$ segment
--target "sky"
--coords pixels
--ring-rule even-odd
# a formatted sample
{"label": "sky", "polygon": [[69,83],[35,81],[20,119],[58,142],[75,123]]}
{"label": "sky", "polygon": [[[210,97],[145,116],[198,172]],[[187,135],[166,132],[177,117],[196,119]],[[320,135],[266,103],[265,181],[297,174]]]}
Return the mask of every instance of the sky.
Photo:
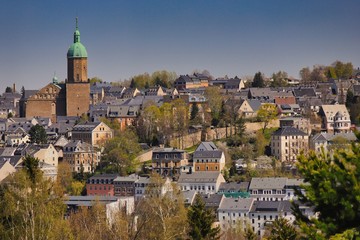
{"label": "sky", "polygon": [[0,93],[15,82],[18,90],[23,86],[27,89],[38,89],[51,82],[55,72],[59,80],[64,80],[67,74],[66,63],[66,53],[73,40],[73,34],[75,27],[75,17],[79,17],[79,28],[81,35],[81,41],[88,51],[88,77],[98,77],[106,81],[120,81],[145,72],[151,73],[158,70],[174,71],[178,74],[190,74],[195,70],[207,70],[215,77],[253,76],[258,70],[269,76],[274,72],[285,71],[291,76],[298,78],[300,68],[311,67],[316,64],[329,65],[335,61],[352,62],[355,67],[360,67],[360,0],[188,0],[118,0],[114,1],[72,0],[33,0],[0,0]]}

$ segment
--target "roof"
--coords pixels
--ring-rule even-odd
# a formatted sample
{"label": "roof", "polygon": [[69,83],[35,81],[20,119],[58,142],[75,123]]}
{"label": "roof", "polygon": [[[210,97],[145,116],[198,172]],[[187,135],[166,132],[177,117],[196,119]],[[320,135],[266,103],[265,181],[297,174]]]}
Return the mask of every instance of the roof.
{"label": "roof", "polygon": [[204,148],[209,151],[216,150],[218,149],[216,145],[212,142],[201,142],[200,144],[195,151],[199,151],[197,150],[201,147],[202,148]]}
{"label": "roof", "polygon": [[253,205],[252,205],[250,213],[251,212],[290,212],[292,211],[291,208],[292,205],[290,201],[254,201]]}
{"label": "roof", "polygon": [[306,136],[308,135],[304,132],[294,127],[290,126],[285,126],[281,128],[280,128],[274,132],[273,133],[272,135],[275,136]]}
{"label": "roof", "polygon": [[337,104],[333,105],[321,105],[322,110],[326,117],[331,117],[339,113],[341,113],[345,116],[348,117],[348,121],[349,119],[349,113],[345,105],[343,104]]}
{"label": "roof", "polygon": [[116,179],[118,176],[118,174],[97,174],[99,175],[95,175],[89,178],[90,179]]}
{"label": "roof", "polygon": [[67,205],[86,206],[91,206],[95,204],[96,203],[105,204],[115,202],[119,199],[117,197],[109,196],[102,196],[98,195],[96,196],[67,196],[67,200],[63,202]]}
{"label": "roof", "polygon": [[204,201],[205,205],[205,207],[218,208],[224,197],[222,196],[224,195],[214,194],[199,194],[203,201]]}
{"label": "roof", "polygon": [[316,97],[316,93],[314,89],[315,88],[305,88],[299,87],[301,88],[294,89],[293,92],[295,97],[305,97],[303,96],[312,97]]}
{"label": "roof", "polygon": [[265,178],[252,178],[249,187],[249,189],[283,189],[286,184],[287,180],[288,179],[283,177],[277,178],[271,177],[267,177]]}
{"label": "roof", "polygon": [[259,100],[255,99],[249,99],[247,100],[246,100],[254,112],[255,112],[260,108],[261,104],[261,102]]}
{"label": "roof", "polygon": [[84,122],[86,123],[81,123],[74,126],[72,130],[73,131],[91,131],[95,129],[101,122]]}
{"label": "roof", "polygon": [[212,151],[195,151],[193,154],[193,158],[221,158],[223,154],[224,153],[220,150],[216,150]]}
{"label": "roof", "polygon": [[219,192],[230,192],[235,191],[233,192],[247,191],[247,190],[249,186],[250,182],[223,182],[225,183],[221,183],[219,188]]}
{"label": "roof", "polygon": [[219,210],[232,210],[245,211],[249,211],[251,208],[254,202],[254,199],[252,198],[224,198],[219,207]]}
{"label": "roof", "polygon": [[200,183],[208,183],[212,182],[215,183],[221,174],[220,172],[214,171],[207,171],[205,172],[194,172],[191,174],[181,174],[178,180],[178,183],[195,183],[193,182]]}

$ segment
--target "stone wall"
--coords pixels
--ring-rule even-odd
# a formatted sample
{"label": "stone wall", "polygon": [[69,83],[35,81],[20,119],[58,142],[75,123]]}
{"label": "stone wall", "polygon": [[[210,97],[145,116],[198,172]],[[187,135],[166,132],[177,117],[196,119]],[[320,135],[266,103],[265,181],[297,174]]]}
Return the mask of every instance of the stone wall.
{"label": "stone wall", "polygon": [[[201,131],[194,133],[181,137],[177,137],[171,140],[170,142],[170,146],[175,148],[184,149],[195,145],[200,143],[201,141]],[[220,128],[208,129],[205,135],[204,136],[204,141],[213,141],[219,139],[225,138],[227,136],[226,135],[230,136],[232,134],[230,133],[235,133],[234,128],[229,128],[229,126],[226,130],[226,128]],[[259,122],[256,122],[252,123],[245,123],[245,129],[246,133],[253,133],[263,128],[263,123]],[[280,124],[278,119],[277,119],[273,121],[267,126],[267,128],[271,128],[275,127],[278,128]],[[226,133],[227,130],[227,134]]]}

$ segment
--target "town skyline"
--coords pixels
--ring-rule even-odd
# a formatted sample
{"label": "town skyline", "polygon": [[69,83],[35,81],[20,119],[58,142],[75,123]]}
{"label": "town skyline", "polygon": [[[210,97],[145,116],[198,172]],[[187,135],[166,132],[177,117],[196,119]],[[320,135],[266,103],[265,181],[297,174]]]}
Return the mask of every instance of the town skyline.
{"label": "town skyline", "polygon": [[214,77],[254,75],[259,70],[268,76],[280,70],[285,71],[292,77],[299,78],[298,71],[304,67],[311,67],[316,64],[329,65],[336,60],[353,63],[355,68],[360,67],[359,45],[360,33],[356,29],[360,17],[356,12],[356,1],[333,1],[319,2],[303,1],[294,3],[280,0],[269,3],[238,1],[230,1],[225,4],[219,1],[153,1],[149,3],[145,1],[134,3],[124,1],[101,4],[94,1],[77,1],[68,7],[71,1],[42,3],[29,3],[25,1],[7,2],[0,11],[0,28],[4,34],[0,46],[3,57],[0,62],[1,82],[4,88],[15,83],[19,91],[22,85],[27,89],[37,89],[51,81],[55,72],[60,82],[66,78],[66,52],[71,44],[75,27],[75,17],[79,16],[79,29],[81,33],[81,41],[89,51],[89,77],[99,77],[106,81],[120,81],[145,72],[151,73],[158,70],[174,71],[178,74],[189,74],[196,70],[208,70]]}

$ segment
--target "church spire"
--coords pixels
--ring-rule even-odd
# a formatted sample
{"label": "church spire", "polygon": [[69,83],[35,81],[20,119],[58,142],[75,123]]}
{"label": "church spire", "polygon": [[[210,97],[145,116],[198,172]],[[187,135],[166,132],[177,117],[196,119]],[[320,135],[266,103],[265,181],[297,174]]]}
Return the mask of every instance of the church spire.
{"label": "church spire", "polygon": [[78,17],[76,17],[76,28],[74,34],[74,43],[80,42],[80,33],[78,29]]}

